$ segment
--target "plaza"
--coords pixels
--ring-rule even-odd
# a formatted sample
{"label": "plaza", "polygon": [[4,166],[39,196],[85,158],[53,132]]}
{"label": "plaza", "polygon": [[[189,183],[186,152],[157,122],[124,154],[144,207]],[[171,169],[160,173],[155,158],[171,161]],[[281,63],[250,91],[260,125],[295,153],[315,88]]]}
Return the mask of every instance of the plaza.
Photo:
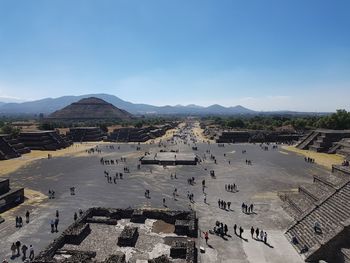
{"label": "plaza", "polygon": [[[38,199],[27,200],[21,205],[2,214],[5,222],[0,225],[1,234],[0,257],[9,259],[11,255],[10,245],[18,240],[35,248],[36,255],[46,247],[74,222],[74,213],[87,210],[92,207],[105,207],[125,209],[136,209],[195,210],[198,218],[198,235],[196,246],[199,252],[198,259],[202,262],[304,262],[301,257],[288,241],[284,234],[287,228],[292,224],[293,220],[282,208],[282,202],[278,196],[278,192],[296,190],[298,185],[313,182],[312,174],[326,175],[330,172],[320,165],[305,163],[303,157],[292,152],[288,152],[280,148],[265,151],[257,144],[226,144],[222,146],[197,139],[190,129],[181,129],[175,139],[154,144],[136,144],[96,143],[99,152],[89,153],[83,152],[75,156],[63,156],[36,160],[7,175],[15,187],[24,187],[32,192]],[[141,165],[140,160],[146,151],[152,155],[160,152],[160,148],[191,156],[195,154],[202,160],[198,165]],[[23,215],[28,210],[31,214],[29,223],[20,228],[15,227],[15,216]],[[222,237],[212,232],[217,220],[228,226],[227,236]],[[268,234],[266,243],[250,235],[251,227],[260,229]],[[50,220],[54,218],[57,209],[61,215],[57,233],[50,233]],[[241,208],[242,203],[254,205],[254,213],[244,213]],[[231,203],[230,209],[223,209],[218,206],[218,199]],[[122,173],[123,177],[110,182],[106,179],[106,173],[112,176]],[[233,228],[235,224],[244,230],[242,237],[235,234]],[[238,191],[226,191],[225,185],[235,184]],[[101,164],[100,159],[119,161],[109,165]],[[50,200],[47,196],[49,190],[55,190],[55,198]],[[204,238],[204,232],[209,232],[208,246]],[[71,195],[70,187],[75,187],[75,195]],[[149,198],[145,198],[145,190],[149,190]],[[193,184],[188,183],[188,179],[194,178]],[[246,159],[251,160],[251,165],[246,164]],[[210,175],[210,171],[215,171],[215,177]],[[22,261],[18,256],[13,262]],[[187,197],[193,194],[193,202]],[[193,150],[194,144],[198,149]]]}

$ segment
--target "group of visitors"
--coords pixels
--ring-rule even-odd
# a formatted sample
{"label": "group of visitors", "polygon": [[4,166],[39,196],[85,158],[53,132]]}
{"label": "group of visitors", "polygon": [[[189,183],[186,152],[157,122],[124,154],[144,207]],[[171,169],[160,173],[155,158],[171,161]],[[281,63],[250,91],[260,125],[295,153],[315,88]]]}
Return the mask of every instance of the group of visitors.
{"label": "group of visitors", "polygon": [[193,185],[195,184],[195,178],[193,177],[189,178],[188,177],[187,182],[188,184]]}
{"label": "group of visitors", "polygon": [[[23,220],[21,216],[16,216],[15,220],[16,224],[16,228],[19,228],[23,226]],[[26,222],[28,224],[30,220],[30,212],[27,210],[25,214]]]}
{"label": "group of visitors", "polygon": [[50,189],[49,189],[48,193],[49,199],[54,199],[55,197],[55,191]]}
{"label": "group of visitors", "polygon": [[194,194],[189,192],[188,190],[187,195],[187,196],[191,203],[194,203]]}
{"label": "group of visitors", "polygon": [[116,184],[118,179],[123,179],[123,173],[118,173],[118,171],[114,177],[113,177],[108,174],[110,173],[105,171],[104,173],[108,183],[113,183],[113,181],[115,185]]}
{"label": "group of visitors", "polygon": [[244,229],[240,226],[238,230],[239,232],[238,234],[237,229],[238,226],[235,224],[234,223],[233,230],[234,228],[234,233],[240,237],[242,238],[242,235],[244,231]]}
{"label": "group of visitors", "polygon": [[[13,242],[10,248],[12,253],[12,255],[11,259],[15,259],[16,257],[20,257],[22,251],[22,261],[29,262],[30,259],[31,262],[34,258],[34,249],[32,245],[29,246],[29,248],[28,247],[27,245],[23,244],[19,241]],[[27,258],[28,252],[29,249],[29,252],[29,258]]]}
{"label": "group of visitors", "polygon": [[228,232],[228,228],[227,224],[222,223],[224,222],[216,221],[215,225],[213,231],[214,229],[214,233],[221,236],[221,237],[226,236]]}
{"label": "group of visitors", "polygon": [[251,228],[251,236],[254,240],[254,235],[255,233],[256,237],[255,239],[259,241],[263,241],[266,245],[267,243],[267,233],[262,230],[263,229],[259,230],[259,228],[254,229],[253,225]]}
{"label": "group of visitors", "polygon": [[252,204],[249,205],[244,203],[244,201],[241,206],[242,212],[246,214],[250,214],[254,212],[253,209],[254,209],[254,205]]}
{"label": "group of visitors", "polygon": [[231,192],[236,192],[238,191],[237,186],[235,183],[233,184],[225,184],[225,190]]}
{"label": "group of visitors", "polygon": [[173,173],[171,173],[170,178],[173,179],[177,179],[177,176],[175,172],[173,176]]}
{"label": "group of visitors", "polygon": [[306,157],[304,158],[305,162],[310,163],[315,163],[315,159],[308,157]]}
{"label": "group of visitors", "polygon": [[218,203],[219,208],[223,209],[224,210],[230,210],[231,202],[227,202],[223,200],[220,200],[219,198]]}
{"label": "group of visitors", "polygon": [[349,161],[348,160],[344,160],[342,163],[342,166],[349,166]]}
{"label": "group of visitors", "polygon": [[247,158],[245,161],[246,165],[252,165],[252,161],[251,160],[247,160]]}

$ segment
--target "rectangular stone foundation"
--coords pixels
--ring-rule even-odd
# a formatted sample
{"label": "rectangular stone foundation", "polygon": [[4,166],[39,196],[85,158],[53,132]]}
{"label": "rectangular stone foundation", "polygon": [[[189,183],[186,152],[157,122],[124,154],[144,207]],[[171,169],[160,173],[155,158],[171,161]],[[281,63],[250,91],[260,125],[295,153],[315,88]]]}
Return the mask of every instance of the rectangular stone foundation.
{"label": "rectangular stone foundation", "polygon": [[130,221],[134,223],[145,223],[146,217],[144,215],[142,210],[134,210],[134,212],[133,213]]}
{"label": "rectangular stone foundation", "polygon": [[67,244],[72,244],[77,245],[81,243],[89,234],[91,232],[90,225],[88,224],[80,224],[82,225],[77,225],[77,226],[71,229],[68,232],[65,237],[65,240]]}
{"label": "rectangular stone foundation", "polygon": [[130,247],[134,247],[137,241],[138,237],[138,228],[136,227],[132,227],[126,226],[123,230],[121,234],[118,239],[118,245],[123,247],[127,246]]}

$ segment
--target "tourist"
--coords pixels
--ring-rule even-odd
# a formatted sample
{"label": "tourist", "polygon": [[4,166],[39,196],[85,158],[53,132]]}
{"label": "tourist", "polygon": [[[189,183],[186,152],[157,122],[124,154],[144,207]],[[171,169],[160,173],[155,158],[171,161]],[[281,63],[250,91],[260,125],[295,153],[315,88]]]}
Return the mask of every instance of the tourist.
{"label": "tourist", "polygon": [[22,251],[23,256],[23,260],[26,259],[26,255],[28,248],[25,244],[23,244],[21,249]]}
{"label": "tourist", "polygon": [[240,233],[239,235],[241,238],[244,231],[242,227],[240,225],[239,231]]}
{"label": "tourist", "polygon": [[29,211],[27,210],[25,215],[26,219],[26,223],[29,223],[29,219],[30,215]]}
{"label": "tourist", "polygon": [[19,218],[19,227],[22,227],[23,225],[23,221],[21,215]]}
{"label": "tourist", "polygon": [[17,215],[15,221],[16,219],[16,228],[19,227],[19,217]]}
{"label": "tourist", "polygon": [[267,234],[268,233],[264,232],[264,242],[266,245],[267,241]]}
{"label": "tourist", "polygon": [[235,223],[233,229],[234,227],[234,233],[237,234],[236,229],[237,231],[237,225]]}
{"label": "tourist", "polygon": [[256,239],[259,239],[259,235],[260,231],[259,228],[256,228],[255,232],[256,234]]}
{"label": "tourist", "polygon": [[55,223],[53,219],[51,219],[50,222],[51,229],[51,233],[54,233],[54,227]]}
{"label": "tourist", "polygon": [[78,217],[76,211],[74,214],[74,221],[76,221]]}
{"label": "tourist", "polygon": [[32,245],[30,245],[29,252],[29,258],[32,262],[34,258],[34,250]]}
{"label": "tourist", "polygon": [[254,233],[255,231],[252,225],[251,230],[251,237],[253,238]]}
{"label": "tourist", "polygon": [[260,239],[262,242],[264,235],[264,231],[262,230],[260,230]]}
{"label": "tourist", "polygon": [[17,256],[21,255],[20,254],[21,241],[20,243],[20,241],[16,241],[15,245],[16,245],[17,252]]}
{"label": "tourist", "polygon": [[60,211],[56,210],[56,218],[59,218],[59,212]]}
{"label": "tourist", "polygon": [[204,232],[206,244],[208,244],[208,238],[209,240],[208,232]]}
{"label": "tourist", "polygon": [[56,217],[54,223],[55,228],[55,232],[58,232],[57,226],[58,228],[59,219],[60,218]]}
{"label": "tourist", "polygon": [[16,252],[16,247],[15,243],[12,243],[11,247],[12,257],[13,258],[15,256]]}

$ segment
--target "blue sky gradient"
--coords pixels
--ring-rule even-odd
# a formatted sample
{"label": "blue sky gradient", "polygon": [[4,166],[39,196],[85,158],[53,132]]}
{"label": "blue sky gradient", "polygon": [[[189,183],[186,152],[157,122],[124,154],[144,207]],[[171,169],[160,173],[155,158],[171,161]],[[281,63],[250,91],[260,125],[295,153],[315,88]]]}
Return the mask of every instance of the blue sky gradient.
{"label": "blue sky gradient", "polygon": [[92,0],[56,1],[0,0],[0,97],[4,100],[28,100],[66,95],[77,95],[91,93],[109,93],[126,100],[157,105],[194,104],[204,105],[219,104],[230,106],[239,104],[257,110],[333,111],[339,108],[350,110],[350,1],[332,0],[328,1],[318,0],[253,0],[249,1],[219,0],[168,0],[132,0],[96,1]]}

